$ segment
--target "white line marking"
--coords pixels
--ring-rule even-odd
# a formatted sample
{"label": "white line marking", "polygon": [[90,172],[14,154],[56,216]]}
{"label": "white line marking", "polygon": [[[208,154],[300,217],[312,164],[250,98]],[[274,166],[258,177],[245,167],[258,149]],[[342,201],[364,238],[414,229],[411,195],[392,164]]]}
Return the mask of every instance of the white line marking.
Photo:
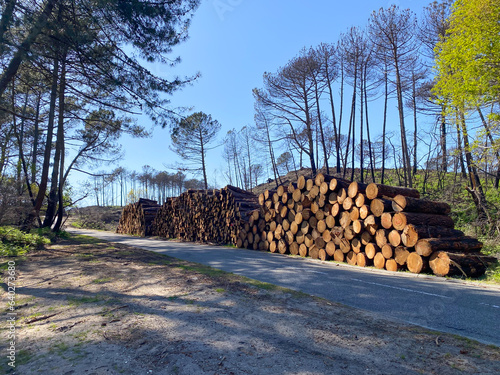
{"label": "white line marking", "polygon": [[500,306],[488,304],[486,303],[480,303],[480,305],[483,305],[491,307],[500,309]]}
{"label": "white line marking", "polygon": [[378,283],[370,282],[365,281],[357,279],[353,279],[351,280],[357,281],[363,283],[390,288],[414,293],[428,295],[443,298],[449,299],[453,299],[453,297],[450,297],[442,295],[415,290],[406,288],[397,287]]}

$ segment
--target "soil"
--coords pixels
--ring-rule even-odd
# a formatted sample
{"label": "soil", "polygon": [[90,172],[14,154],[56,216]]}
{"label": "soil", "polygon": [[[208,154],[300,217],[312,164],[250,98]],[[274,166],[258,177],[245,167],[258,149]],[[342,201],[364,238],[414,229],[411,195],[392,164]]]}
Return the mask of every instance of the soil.
{"label": "soil", "polygon": [[[4,334],[0,343],[0,372],[15,374],[135,374],[213,374],[387,374],[500,374],[500,349],[456,336],[430,331],[419,327],[397,323],[379,316],[310,296],[143,250],[81,237],[76,237],[50,246],[44,250],[31,253],[23,259],[16,259],[16,369],[7,365],[7,338]],[[7,328],[7,291],[2,289],[2,314],[1,328]]]}

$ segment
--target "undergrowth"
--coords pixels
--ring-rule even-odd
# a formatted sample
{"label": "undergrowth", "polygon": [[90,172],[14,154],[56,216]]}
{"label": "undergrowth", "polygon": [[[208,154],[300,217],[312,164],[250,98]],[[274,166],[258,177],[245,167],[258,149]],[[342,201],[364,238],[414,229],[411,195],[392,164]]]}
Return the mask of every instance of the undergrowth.
{"label": "undergrowth", "polygon": [[16,228],[9,226],[0,227],[0,256],[21,256],[32,250],[43,248],[45,244],[49,244],[56,238],[57,234],[50,231],[50,228],[43,229],[39,229],[31,233],[26,233]]}

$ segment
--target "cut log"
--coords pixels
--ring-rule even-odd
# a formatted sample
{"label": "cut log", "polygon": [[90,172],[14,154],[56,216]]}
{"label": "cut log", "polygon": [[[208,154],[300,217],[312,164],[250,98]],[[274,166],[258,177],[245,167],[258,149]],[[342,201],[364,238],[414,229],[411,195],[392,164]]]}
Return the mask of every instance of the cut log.
{"label": "cut log", "polygon": [[380,252],[380,248],[375,244],[374,243],[370,243],[366,245],[364,251],[368,259],[374,259],[375,255],[379,252]]}
{"label": "cut log", "polygon": [[339,246],[343,253],[347,254],[348,253],[351,251],[351,242],[344,238],[342,239],[341,240]]}
{"label": "cut log", "polygon": [[400,245],[401,243],[401,237],[400,232],[396,230],[393,230],[389,232],[388,237],[389,243],[394,247],[396,247]]}
{"label": "cut log", "polygon": [[327,225],[327,227],[331,229],[332,228],[335,226],[335,217],[331,215],[327,215],[329,216],[326,216],[325,221]]}
{"label": "cut log", "polygon": [[398,264],[402,266],[406,264],[410,253],[408,249],[402,246],[399,246],[395,248],[394,253],[394,259]]}
{"label": "cut log", "polygon": [[358,238],[354,238],[351,242],[351,248],[355,253],[359,253],[362,251],[363,247],[363,246],[361,242]]}
{"label": "cut log", "polygon": [[428,259],[425,258],[421,256],[415,252],[413,252],[409,254],[409,255],[406,262],[407,267],[410,272],[418,274],[425,270],[427,268],[428,264]]}
{"label": "cut log", "polygon": [[455,238],[463,237],[464,233],[459,230],[434,226],[422,225],[421,226],[409,224],[403,230],[402,235],[402,241],[405,246],[410,247],[414,247],[419,239],[428,238],[450,238],[457,237]]}
{"label": "cut log", "polygon": [[360,266],[361,267],[366,267],[368,264],[368,259],[365,253],[361,252],[356,255],[356,265]]}
{"label": "cut log", "polygon": [[441,276],[449,276],[458,275],[468,277],[481,277],[485,272],[489,263],[497,261],[496,258],[489,257],[472,254],[456,254],[443,251],[439,251],[432,254],[429,260],[429,264],[434,274]]}
{"label": "cut log", "polygon": [[346,258],[347,263],[351,265],[356,265],[357,259],[357,254],[352,251],[351,251],[347,253]]}
{"label": "cut log", "polygon": [[340,223],[341,228],[347,228],[350,224],[351,226],[351,218],[349,214],[349,212],[345,211],[340,214],[339,224]]}
{"label": "cut log", "polygon": [[366,188],[365,194],[368,199],[372,199],[379,198],[385,196],[390,197],[394,197],[398,195],[408,196],[416,198],[420,198],[420,194],[419,194],[418,190],[410,188],[401,187],[397,187],[372,183],[370,183]]}
{"label": "cut log", "polygon": [[326,249],[321,249],[319,250],[319,254],[318,256],[321,261],[326,261],[330,259],[330,257],[325,250]]}
{"label": "cut log", "polygon": [[375,241],[377,245],[381,248],[388,243],[388,232],[384,229],[378,229],[376,232],[375,237]]}
{"label": "cut log", "polygon": [[438,202],[410,197],[407,197],[402,195],[398,195],[393,198],[392,205],[392,209],[397,212],[414,212],[435,214],[442,215],[448,215],[451,211],[451,207],[446,203],[442,202]]}
{"label": "cut log", "polygon": [[333,256],[334,261],[340,262],[344,262],[345,260],[345,255],[340,249],[336,249]]}
{"label": "cut log", "polygon": [[326,244],[327,243],[328,243],[332,241],[332,238],[330,230],[326,229],[328,230],[326,230],[322,233],[322,237]]}
{"label": "cut log", "polygon": [[393,259],[387,259],[385,264],[385,268],[386,270],[395,272],[400,268],[396,261]]}
{"label": "cut log", "polygon": [[392,213],[386,212],[384,213],[383,213],[380,219],[382,227],[386,229],[391,229],[392,227]]}
{"label": "cut log", "polygon": [[439,215],[419,213],[410,213],[400,212],[393,215],[392,224],[395,229],[399,230],[403,230],[408,224],[419,225],[424,225],[439,226],[447,228],[454,228],[454,223],[451,217],[443,215]]}
{"label": "cut log", "polygon": [[422,239],[417,242],[415,246],[415,249],[417,253],[423,256],[430,256],[433,252],[443,250],[452,253],[479,253],[483,245],[481,242],[474,238],[468,237],[460,237],[458,238],[434,238]]}
{"label": "cut log", "polygon": [[306,257],[308,253],[308,248],[305,244],[301,244],[299,247],[299,255],[302,257]]}
{"label": "cut log", "polygon": [[360,208],[361,207],[365,205],[366,200],[366,196],[364,194],[360,193],[358,193],[356,197],[354,199],[356,207]]}
{"label": "cut log", "polygon": [[360,219],[359,208],[357,207],[352,207],[350,211],[350,217],[352,221],[358,220]]}
{"label": "cut log", "polygon": [[319,253],[320,249],[313,245],[310,249],[309,247],[308,253],[309,257],[311,257],[313,259],[319,259]]}
{"label": "cut log", "polygon": [[299,249],[300,245],[296,242],[292,242],[292,244],[290,244],[289,249],[291,255],[299,255]]}
{"label": "cut log", "polygon": [[394,254],[393,247],[389,244],[385,244],[381,249],[382,255],[383,255],[385,259],[392,259]]}
{"label": "cut log", "polygon": [[392,210],[392,201],[385,199],[380,199],[376,198],[378,199],[373,199],[370,204],[370,210],[372,214],[376,217],[381,217],[384,212],[391,212]]}
{"label": "cut log", "polygon": [[360,183],[354,181],[350,183],[348,187],[348,196],[352,198],[356,197],[358,194],[359,193],[364,193],[366,189],[367,185],[368,184]]}
{"label": "cut log", "polygon": [[378,269],[384,269],[386,261],[386,258],[379,252],[380,253],[376,253],[374,258],[373,260],[374,266]]}
{"label": "cut log", "polygon": [[364,219],[363,220],[370,215],[370,208],[369,206],[365,204],[366,205],[361,206],[359,211],[360,215],[360,219]]}
{"label": "cut log", "polygon": [[333,257],[336,251],[337,250],[335,245],[334,242],[328,242],[326,245],[325,249],[329,256],[332,257]]}

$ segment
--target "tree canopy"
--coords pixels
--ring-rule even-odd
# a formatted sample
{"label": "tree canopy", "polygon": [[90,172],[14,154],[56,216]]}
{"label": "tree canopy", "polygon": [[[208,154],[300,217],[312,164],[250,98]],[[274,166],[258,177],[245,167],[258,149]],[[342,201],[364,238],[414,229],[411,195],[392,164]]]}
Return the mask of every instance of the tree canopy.
{"label": "tree canopy", "polygon": [[434,90],[441,100],[453,106],[465,109],[470,108],[475,108],[480,105],[493,102],[500,102],[500,0],[458,0],[453,4],[452,13],[449,21],[450,25],[445,37],[436,45],[436,60],[437,82]]}

